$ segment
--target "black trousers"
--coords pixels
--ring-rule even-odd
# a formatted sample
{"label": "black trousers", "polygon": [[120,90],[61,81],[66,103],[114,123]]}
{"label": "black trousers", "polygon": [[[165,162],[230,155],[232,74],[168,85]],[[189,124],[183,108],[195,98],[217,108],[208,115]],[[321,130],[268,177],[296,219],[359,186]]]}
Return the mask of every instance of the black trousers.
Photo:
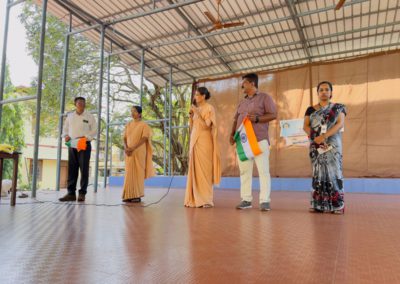
{"label": "black trousers", "polygon": [[78,152],[77,149],[73,148],[72,147],[68,148],[68,184],[67,186],[69,194],[74,195],[76,194],[76,190],[78,175],[80,170],[81,175],[80,186],[79,194],[87,194],[87,189],[89,178],[89,164],[91,152],[91,143],[87,141],[87,150]]}

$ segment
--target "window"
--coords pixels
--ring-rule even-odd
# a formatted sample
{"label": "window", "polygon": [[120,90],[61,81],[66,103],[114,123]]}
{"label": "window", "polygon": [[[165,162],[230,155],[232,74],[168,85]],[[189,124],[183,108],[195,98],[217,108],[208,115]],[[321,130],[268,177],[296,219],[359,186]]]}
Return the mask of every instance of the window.
{"label": "window", "polygon": [[[42,181],[43,164],[43,160],[38,160],[37,167],[37,181]],[[30,159],[30,166],[29,173],[31,177],[33,173],[33,159]]]}

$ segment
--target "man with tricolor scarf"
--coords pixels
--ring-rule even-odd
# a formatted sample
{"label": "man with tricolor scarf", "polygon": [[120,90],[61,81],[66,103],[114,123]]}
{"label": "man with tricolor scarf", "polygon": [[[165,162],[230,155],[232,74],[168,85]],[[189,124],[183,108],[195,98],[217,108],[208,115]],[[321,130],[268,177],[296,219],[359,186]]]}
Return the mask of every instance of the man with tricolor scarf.
{"label": "man with tricolor scarf", "polygon": [[[58,200],[62,202],[79,200],[77,201],[81,202],[85,201],[85,196],[87,192],[89,177],[89,166],[91,151],[91,140],[97,135],[97,128],[96,121],[93,115],[85,110],[86,102],[85,98],[81,97],[76,97],[74,100],[76,110],[67,114],[63,128],[63,136],[67,145],[69,146],[68,151],[68,186],[67,184],[68,193]],[[77,184],[79,169],[81,174],[80,187],[78,198],[76,196]],[[83,142],[87,145],[82,145]]]}
{"label": "man with tricolor scarf", "polygon": [[252,175],[254,162],[256,163],[259,175],[260,184],[259,207],[260,211],[267,211],[271,210],[270,203],[271,181],[269,169],[269,147],[270,143],[268,134],[269,122],[277,118],[276,106],[272,98],[267,94],[258,91],[258,76],[255,74],[248,74],[242,77],[242,89],[245,96],[243,100],[239,103],[234,119],[230,140],[231,145],[237,143],[237,151],[241,184],[240,188],[241,196],[241,202],[235,207],[238,209],[246,209],[252,207]]}

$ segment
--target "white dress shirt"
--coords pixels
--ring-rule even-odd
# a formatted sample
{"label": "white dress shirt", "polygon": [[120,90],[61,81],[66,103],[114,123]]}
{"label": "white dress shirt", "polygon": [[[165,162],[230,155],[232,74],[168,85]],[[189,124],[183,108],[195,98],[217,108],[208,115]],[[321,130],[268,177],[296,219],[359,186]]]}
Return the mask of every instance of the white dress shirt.
{"label": "white dress shirt", "polygon": [[67,135],[73,139],[81,137],[86,137],[89,142],[94,139],[97,133],[97,128],[96,121],[93,115],[85,110],[82,114],[79,114],[75,111],[68,113],[63,128],[63,137],[67,136]]}

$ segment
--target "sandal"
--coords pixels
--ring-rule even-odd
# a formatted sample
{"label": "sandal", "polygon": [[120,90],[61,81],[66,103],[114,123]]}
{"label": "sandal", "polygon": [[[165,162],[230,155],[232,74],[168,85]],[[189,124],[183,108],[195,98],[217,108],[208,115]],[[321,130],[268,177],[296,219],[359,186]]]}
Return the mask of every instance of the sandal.
{"label": "sandal", "polygon": [[28,194],[22,193],[17,197],[21,198],[25,198],[29,197]]}

